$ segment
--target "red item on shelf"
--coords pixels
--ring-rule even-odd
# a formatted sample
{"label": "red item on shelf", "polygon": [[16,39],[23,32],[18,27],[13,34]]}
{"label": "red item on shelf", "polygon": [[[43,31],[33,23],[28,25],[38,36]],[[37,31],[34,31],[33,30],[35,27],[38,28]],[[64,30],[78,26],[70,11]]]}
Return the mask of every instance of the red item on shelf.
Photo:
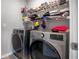
{"label": "red item on shelf", "polygon": [[64,26],[55,26],[51,28],[52,31],[61,32],[66,32],[66,31],[68,28],[66,25]]}

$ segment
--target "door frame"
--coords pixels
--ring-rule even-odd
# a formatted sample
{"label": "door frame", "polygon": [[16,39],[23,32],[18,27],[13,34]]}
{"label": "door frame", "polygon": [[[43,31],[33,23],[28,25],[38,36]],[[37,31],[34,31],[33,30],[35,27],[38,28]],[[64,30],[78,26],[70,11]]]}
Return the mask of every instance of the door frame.
{"label": "door frame", "polygon": [[78,43],[78,22],[77,24],[78,20],[78,0],[69,0],[70,12],[70,37],[69,48],[70,52],[69,55],[69,59],[78,59],[78,51],[73,49],[72,48],[72,43]]}

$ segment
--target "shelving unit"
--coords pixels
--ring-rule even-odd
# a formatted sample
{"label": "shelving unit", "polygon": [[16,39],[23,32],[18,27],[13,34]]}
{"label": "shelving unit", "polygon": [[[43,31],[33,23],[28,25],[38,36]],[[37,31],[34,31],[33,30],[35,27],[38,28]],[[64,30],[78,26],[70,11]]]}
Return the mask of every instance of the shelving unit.
{"label": "shelving unit", "polygon": [[[38,15],[39,18],[43,17],[44,14],[47,12],[49,12],[50,16],[46,16],[47,18],[45,18],[45,22],[46,22],[46,29],[42,29],[42,27],[41,26],[39,28],[38,31],[48,31],[48,32],[51,32],[51,29],[50,29],[52,26],[56,26],[56,25],[67,25],[69,27],[69,18],[68,17],[69,17],[69,1],[67,1],[67,2],[61,5],[55,5],[56,6],[50,7],[50,5],[47,5],[47,4],[46,5],[42,5],[38,7],[44,7],[45,6],[46,9],[43,8],[43,9],[42,9],[36,12],[36,9],[30,9],[29,11],[31,11],[32,13],[31,13],[32,16],[34,14]],[[65,16],[62,16],[63,13],[68,12],[68,15],[66,17]],[[40,22],[39,23],[42,21],[38,19]],[[45,3],[44,3],[45,4]],[[52,5],[51,5],[52,6]],[[47,8],[48,7],[48,8]],[[28,14],[28,13],[27,13]],[[30,15],[30,14],[29,14]],[[41,25],[41,24],[40,25]]]}
{"label": "shelving unit", "polygon": [[66,3],[62,5],[57,6],[49,9],[49,8],[46,10],[42,10],[37,12],[36,15],[37,13],[39,17],[44,16],[42,15],[49,11],[50,13],[50,11],[61,10],[58,12],[61,12],[65,10],[69,10],[69,2]]}

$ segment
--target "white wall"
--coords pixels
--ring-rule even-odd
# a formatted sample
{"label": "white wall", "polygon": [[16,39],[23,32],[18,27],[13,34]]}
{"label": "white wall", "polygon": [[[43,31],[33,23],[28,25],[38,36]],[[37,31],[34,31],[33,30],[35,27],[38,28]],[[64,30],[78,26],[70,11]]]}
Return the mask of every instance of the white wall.
{"label": "white wall", "polygon": [[11,37],[12,32],[14,28],[23,28],[22,22],[21,19],[21,13],[20,13],[22,6],[23,8],[26,4],[27,7],[26,1],[24,0],[2,0],[1,3],[2,4],[1,7],[1,56],[3,57],[11,53],[12,51]]}
{"label": "white wall", "polygon": [[69,0],[70,2],[70,17],[71,15],[70,22],[70,59],[78,59],[78,51],[76,50],[72,50],[71,47],[72,42],[77,43],[78,43],[78,31],[77,33],[78,29],[78,22],[77,24],[78,20],[78,0]]}

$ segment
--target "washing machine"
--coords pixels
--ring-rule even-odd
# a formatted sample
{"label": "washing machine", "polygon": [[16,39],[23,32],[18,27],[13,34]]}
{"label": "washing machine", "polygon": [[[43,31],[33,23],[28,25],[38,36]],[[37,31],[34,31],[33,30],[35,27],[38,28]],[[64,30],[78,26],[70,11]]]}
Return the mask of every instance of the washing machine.
{"label": "washing machine", "polygon": [[59,33],[49,32],[35,31],[31,31],[30,36],[30,55],[31,59],[69,59],[69,44],[68,46],[69,42],[69,33]]}
{"label": "washing machine", "polygon": [[28,59],[28,57],[29,51],[28,53],[29,49],[29,40],[28,40],[30,37],[29,31],[22,29],[14,29],[12,35],[12,45],[14,54],[13,52],[13,54],[19,59]]}

